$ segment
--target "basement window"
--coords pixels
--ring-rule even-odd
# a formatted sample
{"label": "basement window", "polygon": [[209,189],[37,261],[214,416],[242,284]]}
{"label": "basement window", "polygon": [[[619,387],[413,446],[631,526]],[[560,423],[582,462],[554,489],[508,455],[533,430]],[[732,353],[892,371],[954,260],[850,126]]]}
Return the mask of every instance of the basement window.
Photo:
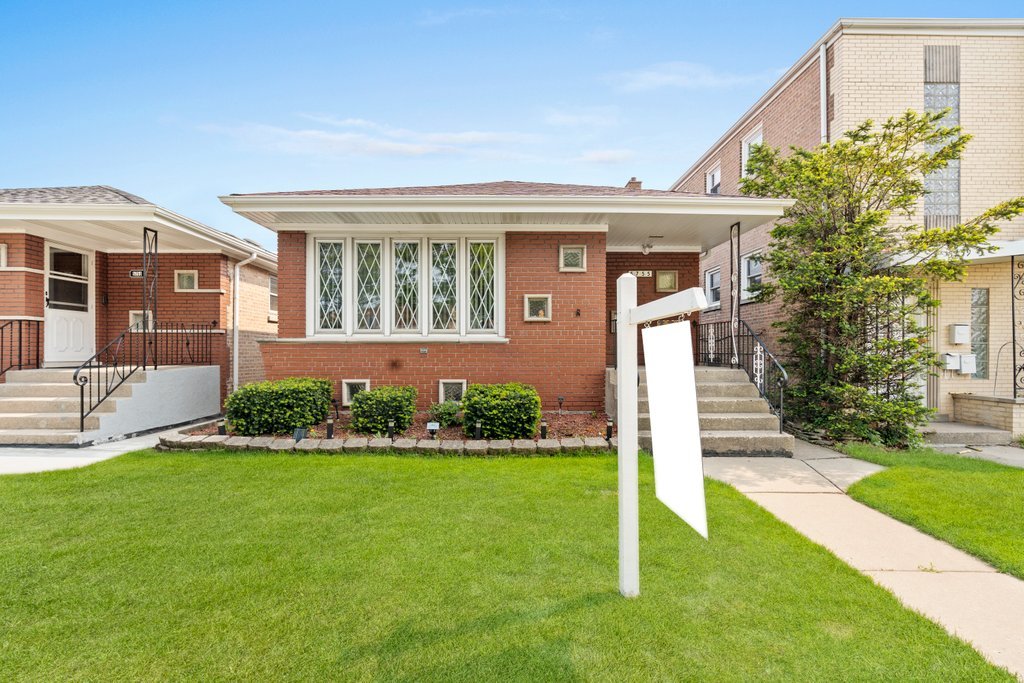
{"label": "basement window", "polygon": [[524,320],[528,322],[547,322],[552,320],[551,311],[551,294],[528,294],[524,296]]}
{"label": "basement window", "polygon": [[369,390],[370,386],[370,379],[362,379],[358,380],[342,380],[342,406],[350,406],[352,402],[352,398],[359,392]]}
{"label": "basement window", "polygon": [[198,270],[174,270],[175,284],[175,292],[187,292],[199,290],[198,275]]}
{"label": "basement window", "polygon": [[443,379],[439,381],[439,402],[454,401],[461,402],[465,393],[467,386],[467,380]]}

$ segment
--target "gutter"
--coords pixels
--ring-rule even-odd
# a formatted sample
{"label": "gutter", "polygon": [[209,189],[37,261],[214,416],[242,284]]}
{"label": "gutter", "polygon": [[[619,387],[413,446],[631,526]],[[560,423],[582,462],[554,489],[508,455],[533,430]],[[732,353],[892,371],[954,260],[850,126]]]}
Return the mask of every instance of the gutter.
{"label": "gutter", "polygon": [[239,326],[240,303],[239,289],[240,283],[240,272],[242,267],[256,260],[259,256],[257,252],[252,252],[249,257],[236,263],[234,267],[232,295],[233,331],[232,354],[232,381],[231,390],[234,391],[238,388],[239,335],[240,325]]}

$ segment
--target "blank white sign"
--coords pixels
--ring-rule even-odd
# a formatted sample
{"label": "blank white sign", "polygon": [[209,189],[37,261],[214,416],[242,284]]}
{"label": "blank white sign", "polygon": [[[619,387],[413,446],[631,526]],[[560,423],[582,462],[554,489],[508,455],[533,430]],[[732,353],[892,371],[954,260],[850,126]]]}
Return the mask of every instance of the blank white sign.
{"label": "blank white sign", "polygon": [[684,321],[665,325],[643,328],[642,334],[654,456],[656,497],[705,538],[708,534],[701,445],[691,335],[691,322]]}

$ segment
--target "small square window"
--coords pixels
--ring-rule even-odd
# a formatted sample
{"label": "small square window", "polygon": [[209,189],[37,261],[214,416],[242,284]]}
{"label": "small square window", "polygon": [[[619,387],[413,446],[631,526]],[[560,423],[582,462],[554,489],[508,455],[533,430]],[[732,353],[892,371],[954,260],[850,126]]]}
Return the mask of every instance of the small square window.
{"label": "small square window", "polygon": [[462,380],[443,379],[439,381],[439,402],[454,401],[461,402],[465,393],[467,385],[467,380]]}
{"label": "small square window", "polygon": [[[136,332],[143,332],[143,311],[139,310],[133,310],[129,312],[129,327],[134,329],[132,330]],[[155,322],[151,313],[147,316],[148,326],[148,331],[153,331]]]}
{"label": "small square window", "polygon": [[529,295],[524,295],[524,320],[530,322],[551,321],[551,294]]}
{"label": "small square window", "polygon": [[370,387],[370,380],[366,379],[359,380],[342,380],[342,405],[347,406],[351,405],[354,396],[361,391],[367,391]]}
{"label": "small square window", "polygon": [[678,271],[674,270],[658,270],[656,273],[656,292],[678,292]]}
{"label": "small square window", "polygon": [[199,289],[198,278],[198,270],[177,270],[174,272],[175,278],[175,292],[181,292],[194,291]]}
{"label": "small square window", "polygon": [[587,267],[586,260],[586,246],[578,245],[570,245],[572,246],[561,245],[559,251],[560,257],[559,270],[562,272],[586,272]]}

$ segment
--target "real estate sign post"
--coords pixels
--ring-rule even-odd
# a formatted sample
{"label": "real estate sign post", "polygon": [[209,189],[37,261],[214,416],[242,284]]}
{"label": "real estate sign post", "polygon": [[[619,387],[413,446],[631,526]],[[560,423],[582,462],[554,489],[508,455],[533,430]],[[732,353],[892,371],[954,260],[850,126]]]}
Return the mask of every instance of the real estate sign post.
{"label": "real estate sign post", "polygon": [[[653,439],[663,453],[655,465],[656,496],[706,538],[707,533],[695,384],[689,322],[644,334],[649,390],[652,377],[657,374],[655,394],[650,395]],[[637,326],[655,321],[684,315],[707,307],[704,291],[692,288],[637,307],[637,278],[628,272],[617,279],[617,378],[619,541],[619,588],[623,597],[639,596],[638,369]]]}

